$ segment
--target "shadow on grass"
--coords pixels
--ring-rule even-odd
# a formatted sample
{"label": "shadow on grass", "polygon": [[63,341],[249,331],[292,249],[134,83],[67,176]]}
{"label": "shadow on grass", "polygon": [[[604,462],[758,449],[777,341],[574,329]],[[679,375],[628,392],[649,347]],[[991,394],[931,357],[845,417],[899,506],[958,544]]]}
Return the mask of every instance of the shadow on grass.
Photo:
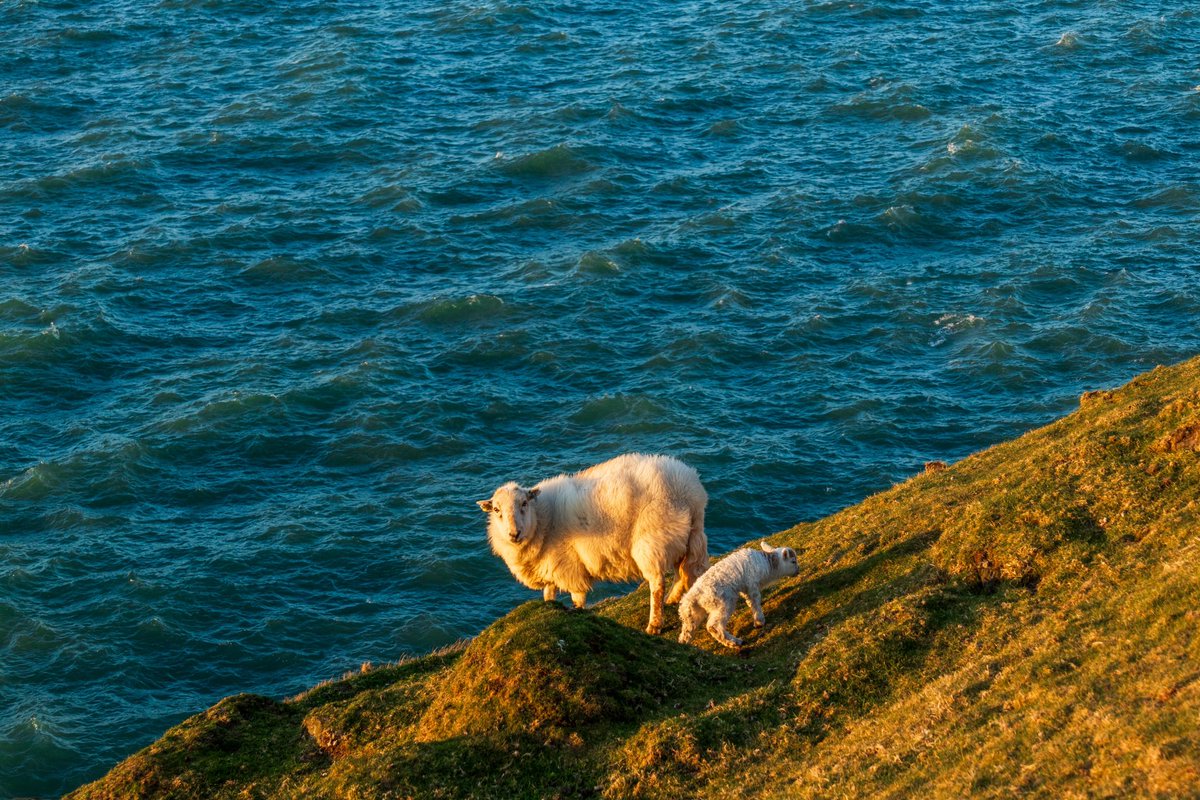
{"label": "shadow on grass", "polygon": [[[613,765],[612,785],[619,794],[667,796],[696,779],[716,758],[752,750],[760,735],[769,730],[783,731],[814,744],[822,739],[838,720],[865,715],[891,697],[899,685],[921,680],[949,650],[945,631],[949,626],[974,625],[981,605],[992,601],[963,590],[921,556],[938,539],[939,531],[927,531],[871,553],[858,562],[777,589],[766,600],[768,631],[738,654],[707,641],[702,648],[714,658],[736,665],[739,674],[734,685],[722,686],[682,704],[680,709],[647,716],[640,729],[626,741]],[[805,609],[836,597],[836,605],[827,612],[804,620]],[[747,613],[739,612],[739,629],[751,624]]]}

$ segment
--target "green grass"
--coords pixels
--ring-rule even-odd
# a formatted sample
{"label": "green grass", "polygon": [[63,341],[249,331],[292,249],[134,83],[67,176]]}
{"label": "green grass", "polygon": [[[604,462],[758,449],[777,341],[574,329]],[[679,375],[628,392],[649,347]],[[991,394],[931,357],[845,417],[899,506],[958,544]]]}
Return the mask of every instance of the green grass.
{"label": "green grass", "polygon": [[676,628],[654,638],[641,632],[649,599],[645,588],[584,613],[534,601],[519,607],[463,647],[334,681],[283,703],[247,695],[233,697],[181,724],[73,798],[738,797],[1200,797],[1200,359],[1145,374],[1117,391],[1087,393],[1074,415],[943,469],[929,471],[836,514],[770,537],[798,550],[803,572],[766,592],[767,629],[754,633],[747,611],[738,611],[732,628],[751,643],[738,654],[698,636],[698,646],[678,646]]}

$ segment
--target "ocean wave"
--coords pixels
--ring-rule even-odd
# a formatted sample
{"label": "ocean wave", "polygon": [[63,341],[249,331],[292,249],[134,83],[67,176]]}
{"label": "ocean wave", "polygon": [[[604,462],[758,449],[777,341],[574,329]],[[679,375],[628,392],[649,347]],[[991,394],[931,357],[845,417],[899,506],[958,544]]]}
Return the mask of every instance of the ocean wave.
{"label": "ocean wave", "polygon": [[744,126],[738,119],[725,119],[716,121],[707,127],[702,135],[706,137],[721,139],[734,139],[744,132]]}
{"label": "ocean wave", "polygon": [[0,320],[28,325],[41,324],[53,321],[54,317],[66,313],[67,307],[61,307],[52,312],[39,308],[17,297],[11,297],[0,301]]}
{"label": "ocean wave", "polygon": [[193,403],[189,411],[176,413],[168,418],[157,421],[149,429],[151,433],[163,433],[174,434],[187,433],[209,429],[250,416],[259,417],[282,409],[283,399],[277,394],[235,390],[225,397],[210,397]]}
{"label": "ocean wave", "polygon": [[67,27],[56,33],[57,37],[64,42],[88,45],[101,45],[115,42],[125,38],[126,32],[119,30],[100,28],[90,28],[82,29],[74,27]]}
{"label": "ocean wave", "polygon": [[989,142],[990,136],[986,127],[977,127],[969,125],[965,125],[958,130],[955,135],[945,146],[945,151],[955,162],[974,161],[990,161],[1000,158],[1004,155],[1003,151]]}
{"label": "ocean wave", "polygon": [[19,182],[12,188],[8,190],[13,196],[42,201],[52,200],[77,189],[91,189],[120,185],[124,190],[139,185],[148,186],[152,167],[147,161],[122,154],[105,154],[92,162],[47,175]]}
{"label": "ocean wave", "polygon": [[1035,334],[1023,343],[1023,347],[1033,352],[1053,353],[1065,355],[1069,353],[1068,358],[1085,358],[1091,363],[1100,363],[1104,358],[1129,352],[1132,348],[1131,344],[1115,336],[1096,332],[1080,325],[1064,325],[1045,330]]}
{"label": "ocean wave", "polygon": [[466,297],[440,297],[420,303],[417,317],[424,322],[437,325],[452,325],[470,322],[474,323],[483,321],[500,319],[509,313],[510,308],[500,297],[487,294],[473,294]]}
{"label": "ocean wave", "polygon": [[1081,37],[1079,34],[1073,31],[1066,31],[1060,35],[1053,46],[1055,50],[1066,52],[1077,50],[1082,46]]}
{"label": "ocean wave", "polygon": [[1116,148],[1119,155],[1129,161],[1145,163],[1171,158],[1174,154],[1169,151],[1156,147],[1146,142],[1134,141],[1125,141]]}
{"label": "ocean wave", "polygon": [[1144,19],[1134,23],[1125,31],[1125,35],[1136,53],[1147,56],[1157,56],[1164,55],[1170,51],[1173,41],[1166,18],[1162,17],[1155,19]]}
{"label": "ocean wave", "polygon": [[358,201],[369,207],[380,209],[388,209],[399,212],[411,212],[418,211],[425,205],[412,192],[409,186],[399,183],[390,183],[376,186],[366,191],[360,197]]}
{"label": "ocean wave", "polygon": [[339,438],[323,448],[322,464],[336,468],[376,468],[380,465],[395,465],[439,456],[444,457],[453,454],[454,448],[447,448],[446,443],[442,442],[426,446],[419,446],[406,442],[389,441],[382,437],[358,434],[347,437]]}
{"label": "ocean wave", "polygon": [[912,205],[906,204],[889,206],[877,217],[878,221],[894,232],[903,233],[936,232],[937,226],[936,221],[928,216],[917,211]]}
{"label": "ocean wave", "polygon": [[582,426],[610,425],[620,423],[665,422],[670,418],[665,408],[653,399],[645,396],[618,394],[590,398],[570,417],[571,421]]}
{"label": "ocean wave", "polygon": [[0,127],[9,129],[14,133],[55,131],[60,130],[69,130],[80,123],[81,109],[71,98],[58,96],[48,92],[32,91],[12,91],[0,98]]}
{"label": "ocean wave", "polygon": [[[515,370],[533,356],[530,345],[533,340],[528,331],[521,329],[499,331],[482,336],[474,336],[435,357],[429,366],[432,370],[446,372],[458,367],[487,367],[494,368],[507,367]],[[533,363],[541,362],[545,359],[533,359]]]}
{"label": "ocean wave", "polygon": [[832,115],[851,115],[872,120],[914,122],[922,121],[930,118],[933,112],[927,106],[907,100],[912,92],[901,90],[882,96],[873,93],[861,93],[846,101],[831,105],[826,112]]}
{"label": "ocean wave", "polygon": [[918,6],[905,3],[862,2],[862,0],[826,0],[822,2],[814,2],[805,4],[804,13],[828,15],[845,13],[847,16],[871,20],[908,19],[922,16],[925,12]]}
{"label": "ocean wave", "polygon": [[238,272],[239,277],[250,281],[273,284],[282,283],[303,283],[320,282],[333,280],[333,275],[326,269],[312,262],[290,258],[285,256],[274,256],[260,261]]}
{"label": "ocean wave", "polygon": [[986,319],[969,313],[947,313],[939,316],[933,323],[938,332],[929,341],[930,346],[939,347],[967,332],[974,332],[986,326]]}
{"label": "ocean wave", "polygon": [[430,15],[440,32],[459,35],[465,34],[484,35],[494,30],[509,28],[512,34],[511,26],[533,23],[540,19],[538,12],[528,5],[503,2],[490,2],[486,4],[465,3],[460,1],[446,4]]}
{"label": "ocean wave", "polygon": [[620,275],[623,271],[622,267],[617,261],[601,252],[589,251],[581,256],[576,263],[575,271],[582,275],[603,277]]}
{"label": "ocean wave", "polygon": [[750,309],[754,307],[754,303],[749,295],[735,288],[722,286],[713,289],[706,293],[709,299],[708,303],[709,307],[721,311],[737,309]]}
{"label": "ocean wave", "polygon": [[855,222],[844,219],[840,219],[832,224],[819,230],[818,235],[832,242],[845,244],[877,242],[884,238],[883,232],[876,226]]}
{"label": "ocean wave", "polygon": [[1200,210],[1200,185],[1189,183],[1172,185],[1137,198],[1130,203],[1134,208],[1161,208],[1182,213],[1189,213]]}
{"label": "ocean wave", "polygon": [[550,179],[572,176],[588,172],[595,169],[594,165],[578,153],[577,149],[565,144],[560,144],[549,148],[512,158],[498,154],[494,160],[495,169],[503,175],[515,178]]}
{"label": "ocean wave", "polygon": [[0,365],[37,364],[54,361],[67,357],[72,349],[73,338],[63,342],[63,332],[52,319],[49,324],[40,330],[0,333]]}
{"label": "ocean wave", "polygon": [[551,231],[560,230],[578,225],[583,220],[593,218],[592,214],[580,214],[573,204],[568,204],[554,198],[543,197],[523,200],[516,203],[499,205],[480,213],[467,216],[454,216],[453,222],[470,226],[492,223],[503,223],[504,227],[514,230],[538,229]]}

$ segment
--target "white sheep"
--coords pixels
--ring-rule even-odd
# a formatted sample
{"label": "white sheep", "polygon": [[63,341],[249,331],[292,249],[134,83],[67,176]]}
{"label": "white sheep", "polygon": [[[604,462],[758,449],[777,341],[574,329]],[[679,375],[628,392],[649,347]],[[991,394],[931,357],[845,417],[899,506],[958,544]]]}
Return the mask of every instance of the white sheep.
{"label": "white sheep", "polygon": [[476,502],[489,515],[488,534],[492,550],[503,559],[516,579],[527,587],[542,590],[545,601],[554,601],[560,588],[569,592],[577,609],[586,606],[586,596],[596,581],[622,582],[644,578],[651,588],[651,607],[647,633],[658,634],[662,629],[665,584],[668,573],[676,569],[679,576],[666,602],[674,604],[709,565],[703,518],[708,497],[695,470],[674,458],[658,455],[626,454],[574,474],[549,478],[526,490],[513,481],[498,488],[490,499]]}
{"label": "white sheep", "polygon": [[726,626],[735,609],[738,595],[745,599],[753,614],[755,627],[765,626],[765,618],[761,605],[761,589],[783,577],[794,576],[799,573],[797,557],[791,548],[773,548],[764,541],[761,545],[761,550],[741,549],[714,564],[692,587],[682,599],[679,609],[681,624],[680,643],[689,643],[697,626],[707,614],[706,627],[715,640],[727,646],[736,648],[744,644],[743,640],[730,634]]}

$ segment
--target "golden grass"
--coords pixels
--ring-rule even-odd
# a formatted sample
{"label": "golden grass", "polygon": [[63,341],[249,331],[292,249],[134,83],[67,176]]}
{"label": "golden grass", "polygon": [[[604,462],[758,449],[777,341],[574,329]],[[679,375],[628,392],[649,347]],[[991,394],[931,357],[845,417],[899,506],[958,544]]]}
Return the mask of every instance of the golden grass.
{"label": "golden grass", "polygon": [[715,797],[1200,797],[1200,359],[1147,373],[1119,390],[1086,393],[1076,414],[944,468],[935,464],[909,481],[822,520],[798,526],[771,539],[798,550],[803,574],[768,591],[764,604],[769,627],[755,634],[745,610],[734,616],[734,633],[751,639],[747,650],[735,654],[704,638],[696,647],[642,634],[646,589],[580,614],[537,602],[521,606],[466,645],[406,663],[356,672],[283,703],[240,695],[190,719],[73,797],[92,798]]}

